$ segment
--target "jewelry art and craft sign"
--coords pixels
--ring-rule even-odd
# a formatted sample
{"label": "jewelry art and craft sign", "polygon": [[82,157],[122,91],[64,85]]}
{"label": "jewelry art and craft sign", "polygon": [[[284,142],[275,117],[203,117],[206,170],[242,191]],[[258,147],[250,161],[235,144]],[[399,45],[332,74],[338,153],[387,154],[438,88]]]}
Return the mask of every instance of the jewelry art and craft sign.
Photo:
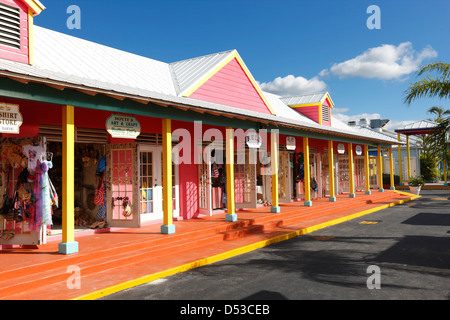
{"label": "jewelry art and craft sign", "polygon": [[106,129],[109,134],[114,138],[135,139],[140,135],[141,131],[141,126],[139,122],[136,118],[132,116],[112,114],[107,120],[106,123]]}
{"label": "jewelry art and craft sign", "polygon": [[0,103],[0,133],[19,134],[19,129],[23,122],[23,117],[19,110],[19,105],[13,104],[4,103]]}

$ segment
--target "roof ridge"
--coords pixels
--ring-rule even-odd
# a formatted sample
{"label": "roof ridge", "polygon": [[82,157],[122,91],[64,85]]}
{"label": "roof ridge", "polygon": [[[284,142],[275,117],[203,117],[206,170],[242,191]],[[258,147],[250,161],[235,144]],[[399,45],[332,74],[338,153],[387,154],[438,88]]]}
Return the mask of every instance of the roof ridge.
{"label": "roof ridge", "polygon": [[193,60],[204,58],[211,56],[223,54],[228,53],[237,52],[237,50],[235,49],[231,49],[229,50],[224,51],[208,54],[204,55],[190,58],[181,60],[168,63],[169,65],[173,65],[179,63],[181,63]]}

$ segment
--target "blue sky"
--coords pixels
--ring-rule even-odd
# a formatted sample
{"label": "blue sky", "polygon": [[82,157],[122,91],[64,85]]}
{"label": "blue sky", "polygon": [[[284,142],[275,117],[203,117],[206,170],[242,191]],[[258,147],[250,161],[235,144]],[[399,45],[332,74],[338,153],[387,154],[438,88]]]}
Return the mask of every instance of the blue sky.
{"label": "blue sky", "polygon": [[[165,62],[171,62],[236,48],[262,89],[282,95],[290,95],[329,91],[335,104],[335,113],[342,121],[357,120],[362,117],[391,119],[390,127],[397,127],[406,122],[430,118],[426,110],[435,105],[450,109],[449,100],[421,99],[408,106],[403,103],[403,93],[411,83],[417,81],[416,72],[418,66],[435,61],[450,62],[450,18],[450,1],[446,0],[320,0],[314,1],[296,0],[149,0],[109,1],[105,0],[40,0],[48,8],[34,20],[37,25]],[[81,29],[70,30],[66,23],[70,16],[66,9],[71,5],[77,5],[81,10]],[[369,5],[377,5],[380,9],[381,29],[369,29],[366,24],[372,14],[366,12]]]}

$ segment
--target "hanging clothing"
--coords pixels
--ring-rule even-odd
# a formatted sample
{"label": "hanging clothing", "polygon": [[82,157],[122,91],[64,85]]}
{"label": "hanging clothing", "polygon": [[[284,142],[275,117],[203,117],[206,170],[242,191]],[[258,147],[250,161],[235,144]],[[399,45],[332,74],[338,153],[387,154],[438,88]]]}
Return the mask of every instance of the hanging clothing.
{"label": "hanging clothing", "polygon": [[28,159],[28,170],[34,171],[37,165],[38,161],[45,152],[45,150],[42,146],[37,146],[27,145],[22,147],[23,152]]}
{"label": "hanging clothing", "polygon": [[106,191],[106,182],[104,179],[103,182],[104,198],[105,200],[103,204],[98,206],[98,208],[97,217],[101,219],[105,219],[106,217],[106,198],[107,200]]}
{"label": "hanging clothing", "polygon": [[30,229],[33,231],[39,231],[42,225],[47,226],[52,225],[51,206],[50,190],[50,186],[48,180],[48,170],[53,167],[52,163],[48,161],[44,161],[42,162],[38,160],[34,169],[35,173],[35,178],[34,193],[36,200],[35,210],[34,215],[30,219]]}

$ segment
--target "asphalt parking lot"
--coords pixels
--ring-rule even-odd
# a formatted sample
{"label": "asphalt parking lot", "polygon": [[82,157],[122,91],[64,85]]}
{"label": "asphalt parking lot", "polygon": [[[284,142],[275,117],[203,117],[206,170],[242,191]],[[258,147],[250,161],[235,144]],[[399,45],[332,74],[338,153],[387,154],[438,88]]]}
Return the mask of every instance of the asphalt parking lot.
{"label": "asphalt parking lot", "polygon": [[125,300],[308,300],[383,300],[387,299],[424,300],[448,300],[450,296],[450,190],[422,190],[421,198],[302,236],[206,266],[136,287],[102,298],[106,300],[116,299]]}

